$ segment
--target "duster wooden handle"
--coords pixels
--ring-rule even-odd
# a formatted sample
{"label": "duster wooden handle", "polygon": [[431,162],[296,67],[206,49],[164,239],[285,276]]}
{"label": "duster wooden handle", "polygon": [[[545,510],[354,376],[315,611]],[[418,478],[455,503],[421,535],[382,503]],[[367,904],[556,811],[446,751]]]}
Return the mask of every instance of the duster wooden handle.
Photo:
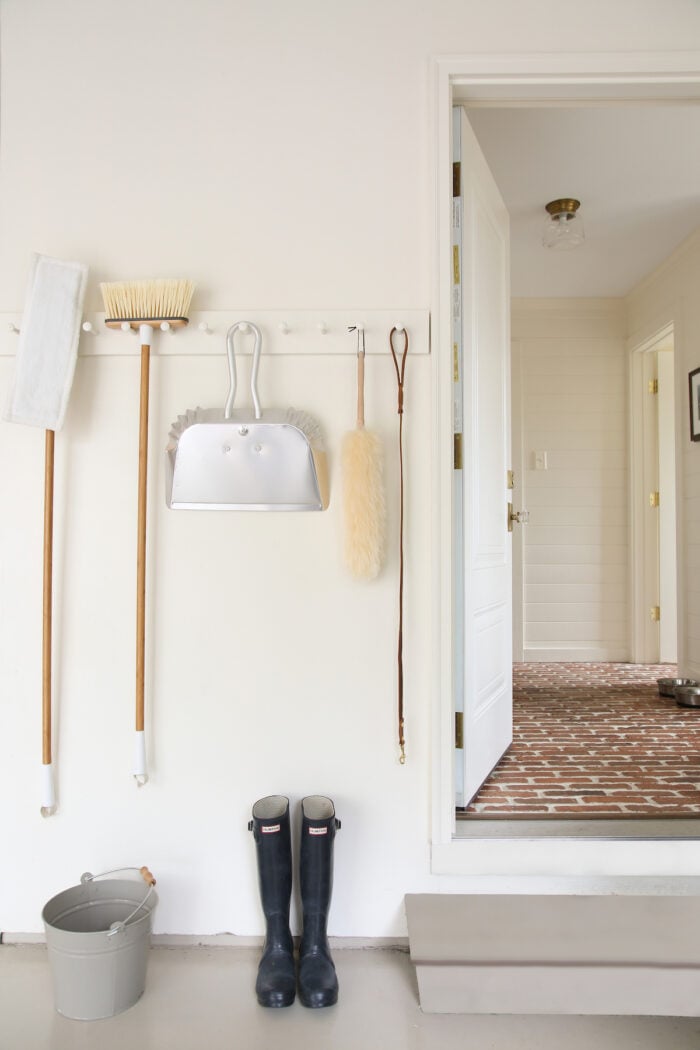
{"label": "duster wooden handle", "polygon": [[357,399],[357,427],[362,428],[365,424],[364,399],[364,384],[365,362],[365,353],[363,351],[358,353],[357,382],[358,382]]}
{"label": "duster wooden handle", "polygon": [[145,720],[144,682],[145,674],[145,597],[146,575],[146,534],[148,439],[149,380],[150,368],[150,345],[141,345],[140,415],[139,422],[138,508],[137,531],[137,596],[136,619],[136,704],[135,725],[136,731],[143,731]]}
{"label": "duster wooden handle", "polygon": [[51,730],[52,712],[52,576],[53,532],[54,453],[54,430],[47,429],[45,433],[45,467],[43,565],[43,626],[42,649],[42,763],[48,766],[52,761],[52,735]]}

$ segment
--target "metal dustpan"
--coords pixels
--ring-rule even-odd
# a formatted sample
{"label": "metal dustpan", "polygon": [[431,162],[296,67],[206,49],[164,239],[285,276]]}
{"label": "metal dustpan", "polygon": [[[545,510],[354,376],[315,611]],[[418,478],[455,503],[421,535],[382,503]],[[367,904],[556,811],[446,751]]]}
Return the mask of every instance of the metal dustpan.
{"label": "metal dustpan", "polygon": [[[230,379],[230,387],[224,410],[195,408],[179,416],[171,428],[166,453],[166,503],[172,509],[213,510],[320,511],[328,506],[327,462],[319,425],[311,416],[294,408],[262,411],[256,387],[262,340],[259,328],[247,322],[237,322],[227,332],[227,351]],[[250,384],[254,411],[234,408],[237,384],[234,336],[238,330],[253,332],[255,340]]]}

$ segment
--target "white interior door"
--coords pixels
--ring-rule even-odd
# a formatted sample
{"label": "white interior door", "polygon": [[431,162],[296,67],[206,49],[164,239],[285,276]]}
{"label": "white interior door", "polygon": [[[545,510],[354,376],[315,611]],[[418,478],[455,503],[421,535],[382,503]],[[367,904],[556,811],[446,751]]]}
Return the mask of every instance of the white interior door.
{"label": "white interior door", "polygon": [[673,339],[668,349],[660,350],[657,354],[658,396],[658,409],[659,493],[660,497],[659,516],[659,602],[661,613],[659,628],[659,662],[677,663],[677,618],[676,495],[674,364]]}
{"label": "white interior door", "polygon": [[456,688],[463,696],[463,804],[469,802],[512,741],[512,622],[511,535],[508,529],[508,502],[507,473],[510,467],[510,342],[509,221],[507,211],[465,113],[460,107],[461,179],[461,375],[463,452],[461,523],[462,612],[461,681]]}

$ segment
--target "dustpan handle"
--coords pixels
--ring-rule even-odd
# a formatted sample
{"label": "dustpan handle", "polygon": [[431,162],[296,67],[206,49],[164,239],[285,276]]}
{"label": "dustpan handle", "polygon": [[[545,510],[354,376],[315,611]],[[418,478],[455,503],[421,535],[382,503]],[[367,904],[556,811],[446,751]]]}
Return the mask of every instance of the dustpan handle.
{"label": "dustpan handle", "polygon": [[243,332],[252,331],[255,336],[251,377],[251,394],[255,411],[255,419],[261,419],[261,409],[257,391],[257,380],[262,340],[261,333],[257,326],[249,322],[241,321],[232,325],[227,332],[227,354],[229,367],[230,387],[224,410],[224,417],[227,419],[231,418],[237,387],[237,374],[235,360],[234,336],[237,329]]}

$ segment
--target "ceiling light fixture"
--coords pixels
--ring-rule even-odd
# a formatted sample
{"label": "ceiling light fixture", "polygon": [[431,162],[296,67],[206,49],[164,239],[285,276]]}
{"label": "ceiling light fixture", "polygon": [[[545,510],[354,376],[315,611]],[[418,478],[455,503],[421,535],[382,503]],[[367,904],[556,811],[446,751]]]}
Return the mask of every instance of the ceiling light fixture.
{"label": "ceiling light fixture", "polygon": [[550,202],[545,206],[548,216],[543,227],[542,242],[545,247],[560,250],[568,250],[579,246],[583,243],[585,236],[582,222],[577,213],[581,201],[569,198],[562,198]]}

